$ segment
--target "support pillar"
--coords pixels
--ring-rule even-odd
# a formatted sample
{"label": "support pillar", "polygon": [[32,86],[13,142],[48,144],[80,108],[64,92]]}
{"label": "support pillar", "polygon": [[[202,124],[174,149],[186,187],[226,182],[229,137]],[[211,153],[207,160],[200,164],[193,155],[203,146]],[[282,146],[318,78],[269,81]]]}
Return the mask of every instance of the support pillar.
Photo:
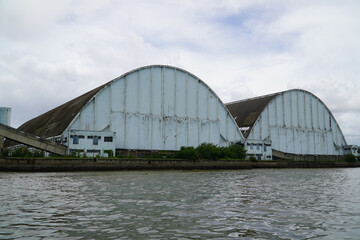
{"label": "support pillar", "polygon": [[4,141],[4,137],[2,136],[0,136],[0,157],[1,157],[3,153]]}

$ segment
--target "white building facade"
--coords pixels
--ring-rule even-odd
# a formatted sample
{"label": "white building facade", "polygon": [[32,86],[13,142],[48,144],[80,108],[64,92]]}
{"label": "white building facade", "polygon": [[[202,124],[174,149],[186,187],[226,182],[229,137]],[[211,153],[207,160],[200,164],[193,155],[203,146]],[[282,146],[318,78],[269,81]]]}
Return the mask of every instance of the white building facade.
{"label": "white building facade", "polygon": [[[295,89],[256,98],[245,100],[227,104],[227,106],[233,114],[235,119],[238,115],[242,120],[238,123],[239,127],[249,129],[243,134],[248,141],[263,140],[267,140],[271,141],[273,149],[283,153],[299,155],[344,155],[343,146],[347,145],[343,134],[339,126],[331,112],[319,98],[307,91]],[[245,116],[241,112],[236,110],[241,107],[247,109]],[[253,109],[250,109],[249,105],[254,105]]]}
{"label": "white building facade", "polygon": [[[107,84],[93,96],[77,114],[62,134],[63,143],[68,145],[69,152],[84,151],[88,156],[96,153],[103,154],[105,148],[111,150],[120,149],[143,150],[179,150],[181,146],[197,146],[202,143],[212,143],[219,146],[225,146],[245,141],[233,118],[219,98],[205,83],[195,76],[181,69],[167,66],[160,66],[156,65],[140,68],[125,74],[113,80]],[[104,142],[105,138],[109,140],[112,136],[112,141]],[[98,141],[94,141],[94,135]]]}

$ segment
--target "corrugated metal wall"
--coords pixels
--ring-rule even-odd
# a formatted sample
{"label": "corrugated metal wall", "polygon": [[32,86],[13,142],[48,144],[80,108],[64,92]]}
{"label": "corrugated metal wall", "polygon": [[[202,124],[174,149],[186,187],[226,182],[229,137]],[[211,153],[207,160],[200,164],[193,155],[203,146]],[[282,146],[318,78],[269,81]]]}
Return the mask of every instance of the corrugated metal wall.
{"label": "corrugated metal wall", "polygon": [[253,127],[249,135],[248,139],[263,139],[270,138],[272,141],[272,148],[286,153],[303,154],[337,155],[342,154],[340,146],[346,145],[345,139],[336,121],[324,103],[311,93],[301,90],[291,90],[282,93],[273,99],[264,110],[259,117]]}
{"label": "corrugated metal wall", "polygon": [[112,81],[89,102],[70,125],[69,129],[99,131],[107,130],[116,132],[116,148],[131,149],[170,150],[177,150],[182,146],[197,146],[204,142],[212,143],[222,146],[234,142],[240,142],[243,138],[232,117],[218,97],[200,80],[193,75],[183,70],[167,66],[150,66],[135,70]]}

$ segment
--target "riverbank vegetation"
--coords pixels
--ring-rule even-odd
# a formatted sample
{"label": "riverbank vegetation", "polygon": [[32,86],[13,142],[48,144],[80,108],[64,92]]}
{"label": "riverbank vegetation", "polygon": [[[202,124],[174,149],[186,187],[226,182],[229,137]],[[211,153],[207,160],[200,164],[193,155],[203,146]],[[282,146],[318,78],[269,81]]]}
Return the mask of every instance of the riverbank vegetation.
{"label": "riverbank vegetation", "polygon": [[219,147],[213,144],[209,143],[203,143],[196,147],[197,148],[191,147],[181,147],[180,151],[175,152],[174,157],[174,158],[181,159],[193,159],[191,160],[202,159],[214,160],[221,159],[245,159],[246,155],[246,151],[239,145],[232,145],[228,147]]}
{"label": "riverbank vegetation", "polygon": [[39,150],[32,151],[28,151],[30,150],[26,147],[24,146],[16,149],[10,154],[10,152],[9,150],[5,148],[3,151],[2,156],[5,157],[17,157],[34,158],[32,157],[39,158],[44,157],[44,152]]}
{"label": "riverbank vegetation", "polygon": [[356,156],[350,153],[346,155],[345,154],[345,159],[343,159],[347,162],[356,162],[360,160],[356,158]]}
{"label": "riverbank vegetation", "polygon": [[[107,157],[98,155],[91,157],[86,156],[82,151],[72,153],[74,154],[61,157],[59,156],[53,156],[45,157],[44,152],[39,150],[31,151],[25,146],[17,148],[11,154],[8,149],[4,149],[0,157],[9,158],[40,158],[63,159],[75,159],[79,158],[86,159],[165,159],[204,160],[226,160],[237,159],[248,160],[254,162],[261,161],[252,156],[247,159],[246,152],[241,145],[233,145],[226,147],[220,147],[210,143],[203,143],[196,147],[183,147],[178,151],[154,151],[147,155],[141,157],[132,155],[131,153],[124,155],[115,155],[112,150],[105,150]],[[334,161],[339,162],[346,162],[351,163],[360,162],[359,158],[352,154],[348,154],[339,160],[314,159],[313,162],[330,162]],[[283,160],[275,159],[272,161],[296,161],[294,160]],[[304,162],[308,162],[310,160],[303,160]],[[272,160],[264,160],[268,162]]]}

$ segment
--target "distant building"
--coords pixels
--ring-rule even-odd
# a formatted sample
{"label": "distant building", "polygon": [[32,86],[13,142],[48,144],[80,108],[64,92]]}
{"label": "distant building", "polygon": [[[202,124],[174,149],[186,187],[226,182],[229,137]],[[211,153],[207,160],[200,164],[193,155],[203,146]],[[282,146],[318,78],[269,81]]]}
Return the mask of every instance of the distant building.
{"label": "distant building", "polygon": [[10,126],[11,120],[11,108],[7,107],[0,107],[0,123],[5,125]]}
{"label": "distant building", "polygon": [[357,157],[360,156],[360,149],[358,145],[345,145],[343,148],[345,156],[347,154],[351,154]]}

